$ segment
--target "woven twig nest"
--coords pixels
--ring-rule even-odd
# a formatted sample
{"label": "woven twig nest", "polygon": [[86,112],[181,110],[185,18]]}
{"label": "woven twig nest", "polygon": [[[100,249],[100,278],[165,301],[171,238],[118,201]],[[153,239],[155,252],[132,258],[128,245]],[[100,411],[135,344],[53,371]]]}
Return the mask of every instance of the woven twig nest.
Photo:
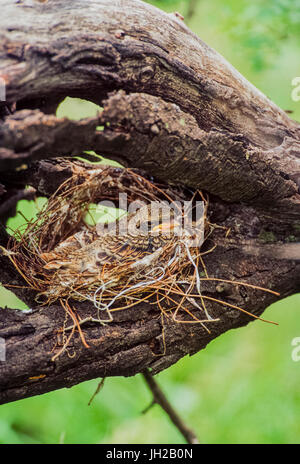
{"label": "woven twig nest", "polygon": [[[180,205],[186,197],[179,191],[164,188],[129,169],[87,164],[79,161],[61,161],[71,168],[72,176],[61,185],[38,216],[37,220],[28,224],[26,230],[12,238],[9,244],[8,255],[29,286],[37,292],[37,302],[47,305],[59,300],[74,322],[73,329],[77,326],[81,333],[79,321],[70,304],[69,300],[90,301],[95,305],[95,314],[89,319],[104,323],[112,321],[114,311],[126,309],[146,300],[156,301],[162,316],[171,317],[176,321],[200,323],[209,332],[208,323],[215,322],[206,309],[205,299],[210,298],[201,294],[199,265],[202,266],[205,280],[215,280],[208,277],[201,255],[201,245],[212,231],[206,216],[207,203],[200,191],[203,207],[202,214],[195,229],[193,219],[176,233],[183,214]],[[128,205],[135,205],[135,211],[107,225],[87,224],[86,219],[90,205],[105,201],[119,202],[120,194],[126,195]],[[166,222],[161,204],[177,205]],[[243,309],[221,301],[223,305],[248,313]],[[191,201],[188,207],[192,211],[194,206]],[[236,284],[250,285],[245,283],[232,282]]]}
{"label": "woven twig nest", "polygon": [[[36,290],[39,303],[49,304],[59,299],[91,300],[97,309],[97,317],[102,321],[110,320],[118,302],[122,300],[122,307],[132,306],[154,295],[158,297],[162,309],[162,300],[168,303],[165,310],[169,311],[176,303],[172,297],[182,293],[181,307],[185,307],[184,300],[204,310],[203,322],[208,322],[211,318],[205,312],[205,307],[199,305],[191,295],[197,287],[200,296],[200,281],[198,267],[200,252],[199,246],[190,246],[191,231],[178,234],[174,233],[174,221],[179,220],[171,217],[172,223],[166,234],[163,213],[159,210],[161,203],[179,202],[185,198],[178,192],[169,190],[163,191],[159,185],[146,179],[130,169],[89,165],[79,162],[63,161],[72,168],[72,176],[61,185],[38,216],[36,221],[29,224],[24,232],[10,242],[11,259],[30,287]],[[116,221],[113,231],[110,223],[106,228],[103,224],[99,234],[99,224],[87,225],[85,220],[90,204],[108,200],[115,201],[119,199],[121,193],[126,194],[129,206],[134,202],[136,207],[143,205],[134,213]],[[145,216],[145,222],[151,221],[152,229],[143,230],[143,217],[145,206],[153,211],[153,206],[157,206],[160,214],[158,218]],[[205,214],[198,230],[204,231]],[[130,220],[134,220],[134,233],[131,229]],[[121,230],[125,223],[128,229]]]}

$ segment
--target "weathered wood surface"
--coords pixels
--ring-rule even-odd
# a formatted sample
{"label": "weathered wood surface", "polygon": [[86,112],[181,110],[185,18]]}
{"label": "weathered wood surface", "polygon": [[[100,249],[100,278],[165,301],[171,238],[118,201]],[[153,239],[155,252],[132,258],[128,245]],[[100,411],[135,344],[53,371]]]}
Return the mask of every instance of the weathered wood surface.
{"label": "weathered wood surface", "polygon": [[[25,194],[24,185],[32,185],[38,194],[49,196],[70,173],[47,159],[81,154],[83,150],[93,150],[130,166],[138,167],[166,183],[204,190],[210,194],[210,220],[231,229],[231,242],[224,240],[224,233],[215,233],[216,250],[204,258],[209,274],[219,278],[240,280],[278,290],[283,298],[300,290],[299,264],[289,256],[265,253],[261,240],[265,232],[271,232],[279,244],[299,236],[300,214],[300,126],[257,90],[224,59],[195,36],[176,15],[169,15],[143,2],[131,0],[72,1],[54,0],[43,3],[31,0],[8,2],[0,0],[0,77],[6,82],[6,101],[1,106],[0,147],[0,213],[3,220],[13,213],[16,201]],[[0,309],[0,336],[6,338],[7,362],[0,362],[0,399],[2,403],[41,393],[96,377],[116,375],[132,375],[150,367],[155,372],[164,369],[185,355],[195,353],[225,331],[247,323],[252,319],[236,310],[209,302],[209,310],[221,320],[210,327],[210,335],[199,324],[187,325],[165,321],[166,352],[163,356],[162,325],[157,307],[146,304],[118,313],[113,323],[104,327],[91,324],[84,329],[90,348],[83,347],[77,335],[73,339],[75,355],[72,359],[65,353],[53,363],[51,359],[57,338],[57,329],[62,326],[64,314],[59,306],[37,309],[32,292],[19,289],[15,291],[36,311],[25,314],[9,309]],[[259,315],[277,297],[245,287],[202,282],[204,293],[250,310]],[[67,95],[89,99],[105,108],[98,117],[73,122],[54,115],[57,104]],[[24,284],[2,255],[0,277],[4,284]],[[250,241],[262,251],[253,255],[246,252],[244,244]],[[91,310],[87,303],[80,307],[81,315]],[[0,244],[5,245],[7,238],[2,231]]]}

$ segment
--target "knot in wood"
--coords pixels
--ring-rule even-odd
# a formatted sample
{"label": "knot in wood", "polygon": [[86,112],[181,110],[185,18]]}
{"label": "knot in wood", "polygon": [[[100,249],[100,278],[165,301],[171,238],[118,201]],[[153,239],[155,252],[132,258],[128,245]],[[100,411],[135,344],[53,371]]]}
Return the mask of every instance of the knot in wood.
{"label": "knot in wood", "polygon": [[144,83],[151,79],[155,73],[155,71],[153,67],[149,65],[150,66],[147,66],[143,67],[141,71],[140,70],[139,78],[142,83]]}

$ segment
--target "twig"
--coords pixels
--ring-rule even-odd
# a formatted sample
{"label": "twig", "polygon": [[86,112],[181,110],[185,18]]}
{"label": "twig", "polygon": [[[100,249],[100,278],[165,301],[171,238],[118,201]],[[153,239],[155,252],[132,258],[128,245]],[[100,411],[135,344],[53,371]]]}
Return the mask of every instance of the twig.
{"label": "twig", "polygon": [[150,404],[158,403],[167,414],[173,423],[184,437],[187,443],[192,444],[200,444],[194,432],[189,428],[185,424],[171,405],[157,383],[154,379],[152,375],[148,370],[143,370],[142,374],[145,380],[153,395],[153,402]]}
{"label": "twig", "polygon": [[146,414],[156,403],[155,399],[152,399],[151,403],[145,408],[143,409],[141,413],[144,414]]}
{"label": "twig", "polygon": [[188,25],[189,23],[194,15],[195,15],[197,3],[197,0],[189,0],[187,12],[184,16],[185,16],[185,21]]}
{"label": "twig", "polygon": [[88,406],[90,406],[93,400],[98,393],[99,393],[103,386],[104,385],[105,377],[103,377],[100,382],[99,382],[95,392],[94,393],[90,399],[88,403]]}

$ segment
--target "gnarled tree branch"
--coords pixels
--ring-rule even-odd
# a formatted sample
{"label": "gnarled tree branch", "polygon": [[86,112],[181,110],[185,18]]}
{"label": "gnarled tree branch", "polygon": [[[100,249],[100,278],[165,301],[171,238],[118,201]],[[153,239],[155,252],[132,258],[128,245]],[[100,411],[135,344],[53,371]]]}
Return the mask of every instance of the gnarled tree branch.
{"label": "gnarled tree branch", "polygon": [[[0,0],[3,17],[0,28],[0,75],[6,84],[6,101],[1,106],[2,123],[0,130],[0,198],[7,218],[7,192],[23,192],[26,185],[32,185],[38,194],[49,196],[72,172],[59,161],[48,158],[81,155],[83,151],[91,150],[137,168],[171,186],[180,185],[184,188],[204,190],[210,194],[209,220],[231,231],[230,240],[224,238],[224,229],[217,229],[214,234],[216,249],[204,258],[210,275],[220,279],[241,281],[279,291],[283,297],[300,290],[299,263],[291,254],[274,252],[292,236],[299,239],[300,207],[300,126],[257,90],[226,61],[191,32],[178,16],[166,14],[149,5],[137,0],[72,2],[72,9],[62,0],[40,3],[27,0],[11,3]],[[186,354],[194,354],[225,331],[247,324],[253,318],[232,307],[239,306],[259,316],[278,297],[247,286],[203,280],[202,286],[209,312],[220,320],[210,325],[210,334],[199,324],[181,324],[162,317],[158,306],[145,303],[116,313],[113,322],[104,326],[88,322],[83,329],[90,348],[84,348],[77,332],[71,341],[70,348],[53,361],[59,330],[64,324],[65,315],[60,306],[39,307],[31,290],[20,288],[14,290],[34,311],[25,314],[9,309],[0,309],[0,336],[5,338],[7,359],[0,364],[0,402],[7,402],[72,385],[91,378],[118,375],[132,375],[150,368],[155,373],[170,366]],[[97,117],[73,121],[53,115],[58,103],[67,95],[88,99],[104,107]],[[7,256],[0,256],[1,283],[23,287],[24,282],[11,265]],[[272,232],[277,248],[266,248],[261,239],[265,231]],[[75,304],[81,318],[94,310],[88,303]],[[227,301],[231,306],[214,303],[214,297]],[[8,237],[1,231],[1,245],[5,246]]]}

